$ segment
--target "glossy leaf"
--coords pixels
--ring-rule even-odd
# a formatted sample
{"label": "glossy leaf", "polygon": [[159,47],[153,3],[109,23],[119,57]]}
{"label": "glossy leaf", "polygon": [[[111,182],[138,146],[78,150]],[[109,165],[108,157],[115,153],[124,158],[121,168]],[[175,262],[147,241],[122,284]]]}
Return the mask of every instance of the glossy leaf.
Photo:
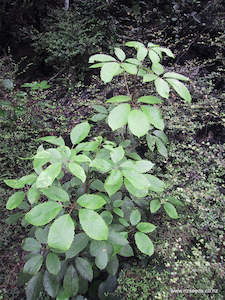
{"label": "glossy leaf", "polygon": [[89,237],[95,240],[107,240],[108,236],[108,228],[105,222],[101,216],[97,213],[94,211],[87,209],[80,209],[79,212],[79,217],[80,223],[82,228]]}
{"label": "glossy leaf", "polygon": [[51,186],[49,187],[41,190],[42,193],[51,200],[63,202],[68,202],[69,200],[69,195],[66,191],[59,187],[55,186]]}
{"label": "glossy leaf", "polygon": [[21,204],[24,199],[25,195],[24,192],[20,191],[21,192],[16,192],[11,196],[9,198],[7,202],[6,207],[8,210],[12,210],[16,208]]}
{"label": "glossy leaf", "polygon": [[27,273],[33,275],[37,273],[40,269],[42,265],[43,261],[43,256],[41,254],[37,254],[33,256],[25,263],[23,270],[24,273]]}
{"label": "glossy leaf", "polygon": [[151,256],[154,252],[154,246],[152,242],[148,236],[144,233],[140,232],[136,232],[134,236],[135,238],[135,242],[139,250],[143,253],[149,256]]}
{"label": "glossy leaf", "polygon": [[59,175],[61,171],[62,165],[61,163],[54,163],[49,166],[43,171],[40,174],[37,179],[36,183],[36,187],[39,188],[44,188],[49,186],[54,182],[55,178]]}
{"label": "glossy leaf", "polygon": [[150,205],[150,209],[151,213],[155,213],[159,210],[161,206],[161,202],[158,200],[151,200]]}
{"label": "glossy leaf", "polygon": [[72,174],[78,178],[84,183],[86,180],[86,175],[83,168],[78,164],[74,162],[70,162],[68,166],[69,169]]}
{"label": "glossy leaf", "polygon": [[75,229],[74,223],[72,219],[69,214],[65,214],[54,221],[50,227],[48,237],[48,246],[54,249],[56,249],[62,251],[67,251],[70,247],[72,243],[74,236],[74,227]]}
{"label": "glossy leaf", "polygon": [[174,206],[174,205],[168,202],[167,202],[165,203],[164,204],[164,208],[167,214],[170,218],[175,219],[179,218],[175,207]]}
{"label": "glossy leaf", "polygon": [[54,275],[57,275],[59,272],[61,268],[61,263],[58,256],[55,254],[50,252],[47,256],[46,261],[46,265],[48,272]]}
{"label": "glossy leaf", "polygon": [[138,224],[139,223],[141,219],[141,215],[139,210],[138,209],[134,209],[134,211],[133,209],[130,215],[130,222],[132,226],[133,224],[133,226]]}
{"label": "glossy leaf", "polygon": [[140,137],[145,135],[149,131],[150,127],[148,119],[144,113],[142,111],[138,110],[133,110],[129,113],[128,118],[128,126],[130,130],[135,136]]}
{"label": "glossy leaf", "polygon": [[62,206],[56,202],[49,201],[38,205],[33,208],[26,214],[25,218],[27,222],[35,226],[42,226],[48,223],[54,219],[62,209]]}
{"label": "glossy leaf", "polygon": [[92,194],[83,194],[82,196],[78,198],[77,203],[81,206],[85,208],[91,209],[94,210],[99,209],[105,205],[106,203],[105,199],[98,195]]}
{"label": "glossy leaf", "polygon": [[106,83],[110,82],[115,75],[119,72],[120,68],[120,67],[119,63],[115,62],[106,62],[102,67],[101,69],[100,76],[103,82]]}
{"label": "glossy leaf", "polygon": [[168,84],[165,80],[161,78],[157,78],[154,82],[157,93],[162,97],[168,99],[169,97],[170,88]]}
{"label": "glossy leaf", "polygon": [[90,126],[88,122],[83,122],[75,126],[72,130],[70,134],[70,138],[73,145],[78,144],[88,136],[90,130]]}
{"label": "glossy leaf", "polygon": [[164,129],[164,121],[163,121],[161,113],[159,109],[153,106],[141,106],[142,111],[143,111],[147,118],[149,123],[153,125],[156,128],[162,130]]}
{"label": "glossy leaf", "polygon": [[191,103],[191,96],[189,91],[183,83],[176,79],[170,79],[168,78],[166,79],[169,84],[170,84],[180,97],[187,101],[189,103]]}
{"label": "glossy leaf", "polygon": [[156,228],[156,226],[150,223],[146,222],[140,222],[137,226],[137,228],[140,232],[147,233],[153,232]]}
{"label": "glossy leaf", "polygon": [[79,253],[87,247],[89,240],[89,239],[85,233],[77,233],[79,234],[75,234],[74,239],[72,243],[70,249],[65,252],[66,256],[66,259],[72,258],[79,254]]}
{"label": "glossy leaf", "polygon": [[89,261],[86,259],[80,257],[76,257],[75,262],[75,264],[76,268],[82,277],[90,282],[92,281],[93,277],[93,272],[92,267]]}
{"label": "glossy leaf", "polygon": [[110,174],[106,179],[105,184],[104,182],[104,187],[107,192],[109,196],[111,196],[117,192],[121,187],[123,183],[123,178],[121,172],[117,169],[113,169]]}
{"label": "glossy leaf", "polygon": [[113,131],[122,127],[123,126],[127,124],[128,120],[128,115],[130,111],[130,105],[128,104],[120,104],[111,111],[108,117],[108,124]]}

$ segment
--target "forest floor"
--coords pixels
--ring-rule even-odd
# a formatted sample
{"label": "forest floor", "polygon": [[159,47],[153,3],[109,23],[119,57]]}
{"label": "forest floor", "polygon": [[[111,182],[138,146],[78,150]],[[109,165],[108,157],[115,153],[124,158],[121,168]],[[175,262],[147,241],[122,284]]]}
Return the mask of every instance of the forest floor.
{"label": "forest floor", "polygon": [[[175,71],[191,78],[189,87],[192,97],[192,103],[188,104],[178,99],[174,94],[161,106],[166,124],[165,132],[169,138],[169,156],[168,161],[149,152],[145,144],[140,145],[140,154],[156,163],[155,175],[167,183],[166,196],[175,196],[185,204],[179,210],[180,219],[172,221],[161,213],[155,214],[151,222],[158,226],[159,230],[153,238],[156,245],[154,257],[147,259],[139,256],[122,262],[122,266],[118,281],[118,288],[111,297],[127,300],[168,299],[205,299],[222,300],[225,293],[224,281],[225,271],[225,241],[224,232],[225,210],[225,73],[224,25],[222,21],[222,15],[219,11],[217,17],[218,22],[211,26],[203,18],[197,21],[193,18],[187,19],[183,16],[173,21],[169,20],[167,25],[157,22],[149,27],[145,24],[144,29],[141,20],[134,16],[127,16],[125,21],[118,30],[121,43],[129,40],[150,41],[170,48],[175,54],[176,60],[166,59],[163,63],[168,71]],[[1,164],[0,187],[0,210],[1,216],[0,225],[0,300],[25,300],[23,285],[18,275],[23,268],[25,254],[20,245],[26,234],[26,230],[21,226],[18,218],[5,209],[5,204],[12,191],[2,182],[7,178],[18,178],[28,173],[31,168],[30,161],[21,159],[32,156],[38,145],[37,138],[48,135],[62,135],[69,146],[69,131],[82,120],[89,118],[96,134],[109,134],[109,129],[97,124],[90,120],[94,112],[91,105],[104,103],[109,94],[115,93],[122,88],[122,83],[116,79],[106,88],[100,80],[99,75],[90,70],[88,86],[81,83],[74,83],[73,75],[68,72],[60,75],[60,77],[40,78],[40,80],[49,80],[51,87],[47,90],[30,92],[24,102],[25,113],[15,119],[10,111],[7,120],[0,118],[0,154]],[[16,88],[13,92],[4,93],[4,100],[13,99],[20,90]],[[151,93],[151,85],[139,86],[142,91]],[[21,84],[20,78],[17,85]]]}

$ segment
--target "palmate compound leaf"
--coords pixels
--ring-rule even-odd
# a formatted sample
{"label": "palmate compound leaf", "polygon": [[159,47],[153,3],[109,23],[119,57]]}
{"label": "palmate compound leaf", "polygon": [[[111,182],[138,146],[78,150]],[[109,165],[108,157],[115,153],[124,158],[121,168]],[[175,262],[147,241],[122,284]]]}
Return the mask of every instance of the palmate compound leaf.
{"label": "palmate compound leaf", "polygon": [[189,91],[183,83],[176,79],[172,79],[166,78],[167,82],[170,84],[180,97],[187,101],[189,103],[191,103],[191,96]]}
{"label": "palmate compound leaf", "polygon": [[130,112],[129,111],[128,120],[128,126],[130,130],[135,136],[139,137],[143,136],[149,132],[150,126],[148,119],[144,112],[135,109]]}
{"label": "palmate compound leaf", "polygon": [[136,232],[134,236],[135,238],[135,242],[139,250],[143,253],[149,256],[151,256],[154,252],[154,246],[152,242],[148,236],[144,233],[140,232]]}
{"label": "palmate compound leaf", "polygon": [[79,273],[82,277],[90,282],[92,281],[93,277],[93,272],[92,267],[89,261],[86,259],[80,257],[76,257],[75,262],[76,269],[77,269]]}
{"label": "palmate compound leaf", "polygon": [[78,198],[77,203],[81,206],[85,208],[94,210],[99,209],[105,205],[106,203],[105,199],[99,195],[91,194],[83,194],[82,196]]}
{"label": "palmate compound leaf", "polygon": [[103,218],[96,212],[89,209],[79,209],[79,217],[80,223],[82,228],[89,237],[95,240],[107,240],[108,236],[108,228]]}
{"label": "palmate compound leaf", "polygon": [[104,187],[107,192],[109,196],[111,196],[117,192],[121,187],[123,183],[123,179],[122,175],[120,171],[116,169],[113,169],[110,174],[106,179],[105,184],[104,182]]}
{"label": "palmate compound leaf", "polygon": [[111,111],[108,117],[108,124],[113,131],[122,127],[127,124],[128,120],[128,116],[130,111],[130,105],[128,104],[120,104]]}
{"label": "palmate compound leaf", "polygon": [[74,222],[70,216],[69,214],[64,214],[66,215],[61,216],[53,222],[53,223],[50,227],[48,237],[48,246],[54,249],[56,249],[62,251],[67,251],[70,247],[72,243],[74,236],[74,231],[75,227]]}
{"label": "palmate compound leaf", "polygon": [[78,144],[88,136],[90,130],[90,126],[88,122],[83,122],[75,126],[72,130],[70,134],[70,138],[73,145]]}
{"label": "palmate compound leaf", "polygon": [[59,175],[61,171],[62,165],[61,163],[53,163],[40,173],[40,174],[37,179],[36,184],[36,188],[45,188],[49,186],[54,182],[55,178]]}
{"label": "palmate compound leaf", "polygon": [[31,224],[35,226],[42,226],[48,223],[54,219],[62,209],[62,206],[56,202],[50,201],[43,203],[36,206],[29,211],[25,216],[26,221]]}
{"label": "palmate compound leaf", "polygon": [[20,205],[24,199],[25,195],[24,192],[20,191],[19,192],[15,192],[12,196],[10,196],[7,202],[6,207],[8,210],[12,210]]}

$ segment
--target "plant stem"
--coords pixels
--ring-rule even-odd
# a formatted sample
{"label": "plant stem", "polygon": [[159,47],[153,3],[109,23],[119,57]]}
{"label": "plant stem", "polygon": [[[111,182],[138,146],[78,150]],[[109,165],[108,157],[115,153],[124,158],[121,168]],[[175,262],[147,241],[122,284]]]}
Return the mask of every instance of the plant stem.
{"label": "plant stem", "polygon": [[127,92],[128,96],[132,99],[132,98],[128,85],[126,73],[124,71],[123,76],[124,74],[124,80]]}

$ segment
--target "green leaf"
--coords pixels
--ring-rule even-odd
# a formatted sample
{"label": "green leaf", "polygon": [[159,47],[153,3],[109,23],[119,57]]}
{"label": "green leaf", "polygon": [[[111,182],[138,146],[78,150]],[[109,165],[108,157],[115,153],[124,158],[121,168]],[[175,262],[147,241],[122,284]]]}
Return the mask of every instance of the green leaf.
{"label": "green leaf", "polygon": [[79,212],[79,217],[80,223],[82,228],[89,237],[95,240],[107,240],[108,236],[108,228],[105,222],[101,216],[97,213],[94,211],[87,209],[80,209]]}
{"label": "green leaf", "polygon": [[126,42],[125,45],[129,47],[133,47],[137,49],[140,47],[144,47],[144,44],[140,42],[136,41],[128,41],[130,42]]}
{"label": "green leaf", "polygon": [[51,160],[51,156],[50,152],[43,150],[44,151],[39,151],[34,157],[34,159],[33,164],[34,168],[39,168],[41,167]]}
{"label": "green leaf", "polygon": [[82,196],[78,198],[77,203],[81,206],[85,208],[94,210],[99,209],[105,205],[106,203],[106,202],[101,196],[93,194],[83,194]]}
{"label": "green leaf", "polygon": [[167,197],[167,201],[168,201],[174,205],[180,206],[184,206],[184,203],[179,200],[178,199],[174,197],[169,196]]}
{"label": "green leaf", "polygon": [[132,99],[128,96],[124,95],[117,95],[119,96],[115,96],[107,100],[106,102],[113,103],[128,102]]}
{"label": "green leaf", "polygon": [[[152,66],[152,70],[155,74],[160,75],[164,72],[164,70],[163,66],[159,63],[153,63]],[[159,77],[158,79],[160,79]]]}
{"label": "green leaf", "polygon": [[66,292],[71,296],[76,296],[78,292],[79,288],[79,278],[77,273],[73,265],[71,265],[67,268],[63,281],[63,287]]}
{"label": "green leaf", "polygon": [[177,213],[176,209],[173,204],[172,204],[168,202],[167,202],[165,203],[164,204],[164,208],[167,214],[170,218],[175,219],[179,218],[178,214]]}
{"label": "green leaf", "polygon": [[94,63],[95,61],[100,62],[110,62],[115,61],[117,60],[113,57],[109,55],[101,54],[96,54],[91,56],[90,55],[89,62],[90,63]]}
{"label": "green leaf", "polygon": [[159,63],[160,62],[160,58],[158,54],[153,50],[150,49],[148,54],[150,59],[152,62],[153,63]]}
{"label": "green leaf", "polygon": [[83,122],[75,126],[72,130],[70,134],[70,138],[73,145],[78,144],[88,136],[90,130],[90,126],[88,122]]}
{"label": "green leaf", "polygon": [[93,272],[92,267],[88,260],[80,257],[76,257],[75,262],[76,269],[77,269],[80,274],[84,279],[89,281],[90,282],[92,281],[93,277]]}
{"label": "green leaf", "polygon": [[147,160],[139,160],[141,161],[136,161],[134,165],[135,170],[139,173],[145,173],[149,171],[153,168],[154,164],[151,162]]}
{"label": "green leaf", "polygon": [[68,292],[63,289],[61,289],[57,296],[56,300],[69,300],[70,296],[70,294]]}
{"label": "green leaf", "polygon": [[164,191],[165,187],[165,185],[163,181],[156,177],[150,174],[145,174],[146,178],[148,179],[149,185],[149,190],[153,191],[157,193],[162,193]]}
{"label": "green leaf", "polygon": [[191,96],[189,91],[183,83],[176,79],[170,79],[168,78],[166,79],[169,84],[170,84],[180,97],[187,101],[189,103],[191,103]]}
{"label": "green leaf", "polygon": [[51,200],[63,202],[68,202],[69,200],[69,194],[61,188],[56,186],[51,186],[49,187],[41,190],[42,193]]}
{"label": "green leaf", "polygon": [[112,256],[109,262],[108,261],[107,267],[106,269],[109,274],[113,276],[115,276],[118,270],[119,266],[119,261],[117,257],[117,255],[113,255],[115,256]]}
{"label": "green leaf", "polygon": [[118,254],[124,257],[130,257],[134,256],[134,254],[133,250],[129,244],[128,244],[124,246],[119,250]]}
{"label": "green leaf", "polygon": [[69,214],[64,214],[66,215],[61,216],[53,222],[53,223],[50,227],[48,237],[48,246],[55,249],[62,251],[67,251],[70,247],[72,243],[74,236],[74,227],[75,229],[74,223],[72,219]]}
{"label": "green leaf", "polygon": [[46,270],[44,274],[43,283],[44,288],[47,294],[52,297],[55,298],[57,296],[59,288],[59,282],[58,282],[56,277],[52,275]]}
{"label": "green leaf", "polygon": [[102,63],[97,63],[90,66],[88,67],[91,68],[99,68],[103,66],[104,62],[100,62]]}
{"label": "green leaf", "polygon": [[123,218],[119,218],[119,220],[120,224],[121,224],[126,227],[130,226],[128,225],[130,224],[126,221],[127,220]]}
{"label": "green leaf", "polygon": [[106,179],[105,184],[104,182],[104,187],[107,192],[109,196],[111,196],[117,192],[121,187],[123,183],[123,178],[121,172],[117,169],[113,169],[110,174]]}
{"label": "green leaf", "polygon": [[146,82],[151,82],[155,80],[157,77],[158,79],[158,76],[154,74],[150,74],[148,73],[143,76],[143,80],[144,84]]}
{"label": "green leaf", "polygon": [[155,137],[151,135],[147,134],[146,137],[147,144],[149,149],[152,151],[154,151],[156,141],[156,137]]}
{"label": "green leaf", "polygon": [[25,186],[24,182],[19,179],[7,179],[3,181],[5,182],[5,184],[12,188],[17,189],[23,188]]}
{"label": "green leaf", "polygon": [[31,174],[21,177],[20,180],[22,182],[26,185],[27,183],[27,185],[31,185],[36,181],[37,177],[38,176],[34,173],[31,173]]}
{"label": "green leaf", "polygon": [[140,102],[150,104],[157,104],[162,103],[162,100],[157,97],[153,96],[143,96],[137,99],[139,100],[136,102]]}
{"label": "green leaf", "polygon": [[150,223],[146,222],[141,222],[137,225],[137,229],[142,232],[144,233],[148,233],[153,232],[156,228],[156,226]]}
{"label": "green leaf", "polygon": [[134,209],[134,211],[133,209],[130,215],[130,222],[132,226],[133,224],[133,226],[138,224],[140,222],[141,218],[141,214],[138,209]]}
{"label": "green leaf", "polygon": [[142,189],[138,189],[132,185],[125,177],[124,182],[125,186],[129,193],[133,195],[138,198],[142,198],[148,195],[148,188]]}
{"label": "green leaf", "polygon": [[111,165],[110,161],[98,158],[96,158],[91,162],[90,166],[99,170],[105,173],[106,172],[110,171],[112,169],[112,165]]}
{"label": "green leaf", "polygon": [[96,190],[101,192],[105,192],[104,186],[103,182],[98,179],[94,180],[91,184],[90,187],[92,190]]}
{"label": "green leaf", "polygon": [[139,61],[143,61],[147,55],[148,51],[144,46],[140,46],[142,47],[138,47],[137,52],[137,58]]}
{"label": "green leaf", "polygon": [[136,65],[128,63],[122,63],[121,66],[128,74],[136,75],[138,71],[138,69]]}
{"label": "green leaf", "polygon": [[101,69],[100,76],[103,82],[106,83],[110,82],[115,75],[119,72],[120,68],[120,67],[119,63],[115,62],[105,62]]}
{"label": "green leaf", "polygon": [[26,221],[31,224],[35,226],[42,226],[48,223],[54,219],[62,209],[62,206],[56,202],[49,201],[44,203],[43,203],[36,206],[29,211],[25,216]]}
{"label": "green leaf", "polygon": [[20,220],[19,219],[23,217],[23,213],[16,213],[12,215],[11,215],[7,218],[5,219],[5,223],[9,225],[13,225],[18,224],[16,223]]}
{"label": "green leaf", "polygon": [[97,267],[101,270],[105,269],[105,268],[107,265],[109,258],[111,255],[113,251],[112,247],[109,243],[102,241],[97,241],[93,240],[90,245],[90,254],[95,257],[95,263]]}
{"label": "green leaf", "polygon": [[7,202],[6,207],[8,210],[12,210],[16,208],[21,204],[24,199],[25,195],[24,192],[20,191],[21,192],[16,192],[11,196],[9,198]]}
{"label": "green leaf", "polygon": [[166,147],[163,142],[162,142],[160,138],[156,137],[156,144],[158,152],[167,159],[168,157],[168,152]]}
{"label": "green leaf", "polygon": [[123,50],[119,48],[114,48],[114,52],[117,57],[120,61],[124,61],[126,57],[126,56]]}
{"label": "green leaf", "polygon": [[189,81],[189,78],[183,75],[179,74],[175,72],[167,72],[162,76],[165,78],[169,78],[181,80],[185,81]]}
{"label": "green leaf", "polygon": [[47,244],[48,232],[48,227],[44,228],[46,229],[38,228],[35,230],[35,236],[38,241],[42,244]]}
{"label": "green leaf", "polygon": [[161,47],[159,47],[160,51],[164,52],[165,54],[166,52],[166,55],[172,58],[174,58],[175,57],[171,50],[167,48]]}
{"label": "green leaf", "polygon": [[23,243],[22,247],[25,251],[38,252],[40,251],[41,247],[41,243],[36,240],[37,239],[31,238],[26,238]]}
{"label": "green leaf", "polygon": [[141,189],[145,189],[149,187],[150,185],[150,184],[147,178],[144,176],[147,176],[142,174],[135,172],[137,171],[131,170],[122,170],[122,173],[124,177],[126,177],[129,182],[136,188],[140,190]]}
{"label": "green leaf", "polygon": [[39,297],[42,287],[43,276],[42,272],[40,272],[38,273],[30,279],[27,285],[25,291],[26,289],[26,299],[29,300],[37,300]]}
{"label": "green leaf", "polygon": [[90,151],[95,152],[97,150],[100,143],[97,141],[90,141],[92,142],[88,142],[80,143],[78,144],[75,149],[76,153],[81,152],[79,151],[84,151],[88,152]]}
{"label": "green leaf", "polygon": [[113,218],[113,214],[112,216],[111,212],[107,211],[104,211],[100,214],[101,216],[108,225],[112,223]]}
{"label": "green leaf", "polygon": [[49,143],[52,144],[59,146],[65,146],[65,143],[62,137],[51,136],[48,136],[40,138],[36,139],[39,141],[44,141]]}
{"label": "green leaf", "polygon": [[150,127],[148,119],[144,113],[142,111],[138,110],[135,109],[130,112],[128,116],[128,126],[130,130],[135,136],[140,137],[145,135],[149,131]]}
{"label": "green leaf", "polygon": [[[78,162],[80,163],[87,162],[91,162],[90,158],[88,156],[81,154],[74,154],[74,152],[72,152],[70,159],[72,161]],[[74,151],[73,149],[72,151]]]}
{"label": "green leaf", "polygon": [[66,256],[66,259],[72,258],[79,254],[79,253],[87,247],[89,240],[89,239],[85,233],[77,233],[79,234],[75,234],[74,239],[72,243],[70,249],[65,252]]}
{"label": "green leaf", "polygon": [[37,179],[36,184],[36,188],[44,188],[49,186],[54,182],[55,178],[59,175],[61,171],[62,165],[61,163],[54,163],[49,166],[43,171],[40,174]]}
{"label": "green leaf", "polygon": [[150,205],[150,209],[151,213],[155,213],[159,210],[161,206],[161,202],[158,200],[151,200]]}
{"label": "green leaf", "polygon": [[46,265],[48,272],[54,275],[57,275],[59,272],[61,268],[61,263],[58,256],[57,255],[53,253],[49,253],[47,256],[46,261]]}
{"label": "green leaf", "polygon": [[164,144],[168,144],[168,137],[167,136],[163,131],[159,130],[156,130],[152,133],[154,133],[154,135],[160,138]]}
{"label": "green leaf", "polygon": [[86,180],[86,175],[83,168],[78,164],[74,162],[70,162],[68,166],[69,169],[72,174],[78,178],[84,183]]}
{"label": "green leaf", "polygon": [[127,238],[125,237],[123,232],[117,232],[113,230],[111,230],[110,229],[109,234],[108,240],[113,243],[117,245],[123,246],[128,244]]}
{"label": "green leaf", "polygon": [[134,236],[135,238],[135,242],[139,250],[143,253],[149,256],[151,256],[154,252],[154,246],[152,242],[149,237],[145,234],[141,232],[136,232]]}
{"label": "green leaf", "polygon": [[118,208],[114,208],[113,211],[114,213],[121,217],[124,217],[124,214],[122,209]]}
{"label": "green leaf", "polygon": [[114,163],[118,163],[119,161],[123,159],[124,155],[124,151],[122,146],[120,146],[118,147],[113,149],[110,153],[111,158]]}
{"label": "green leaf", "polygon": [[108,117],[108,124],[113,131],[120,128],[125,125],[126,125],[128,121],[128,117],[130,110],[130,105],[128,104],[120,104],[111,111]]}
{"label": "green leaf", "polygon": [[33,256],[25,263],[23,270],[24,273],[27,273],[33,275],[37,273],[40,269],[42,265],[43,261],[43,258],[41,254],[37,254]]}
{"label": "green leaf", "polygon": [[102,105],[92,105],[92,108],[101,114],[107,114],[108,112],[106,108]]}
{"label": "green leaf", "polygon": [[164,128],[164,121],[163,121],[161,113],[159,109],[153,106],[141,106],[141,108],[145,115],[148,119],[148,122],[158,129],[163,130]]}
{"label": "green leaf", "polygon": [[168,99],[169,97],[170,88],[168,84],[165,80],[161,78],[157,78],[154,82],[157,93],[162,97]]}

